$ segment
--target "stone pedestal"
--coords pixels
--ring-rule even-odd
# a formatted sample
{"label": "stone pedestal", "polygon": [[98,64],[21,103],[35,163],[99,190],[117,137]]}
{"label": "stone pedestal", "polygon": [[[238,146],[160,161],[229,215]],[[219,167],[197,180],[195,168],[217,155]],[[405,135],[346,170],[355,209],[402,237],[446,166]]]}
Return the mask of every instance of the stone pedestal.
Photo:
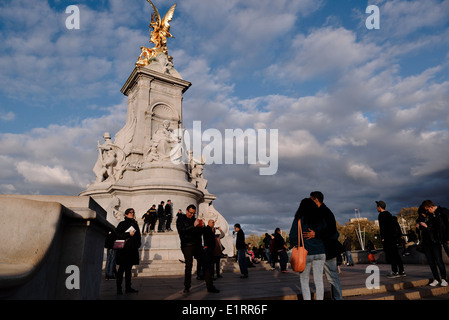
{"label": "stone pedestal", "polygon": [[[128,97],[128,107],[126,124],[116,135],[113,143],[109,133],[105,133],[103,145],[99,145],[99,157],[93,169],[97,180],[79,195],[93,197],[108,213],[108,221],[116,226],[122,219],[124,211],[128,208],[134,208],[139,224],[143,224],[141,217],[154,203],[156,207],[163,201],[171,200],[173,211],[172,229],[175,230],[176,214],[180,208],[184,213],[187,206],[193,203],[197,208],[198,216],[206,222],[211,217],[227,236],[224,240],[227,254],[232,255],[232,238],[228,235],[229,227],[226,221],[211,204],[215,197],[206,190],[207,181],[202,176],[203,163],[193,159],[193,155],[188,153],[183,143],[182,108],[183,93],[190,87],[191,83],[182,79],[173,67],[165,69],[156,61],[147,66],[135,68],[120,91]],[[158,260],[174,261],[182,258],[178,235],[175,231],[172,235],[154,233],[146,237],[141,249],[143,262]]]}

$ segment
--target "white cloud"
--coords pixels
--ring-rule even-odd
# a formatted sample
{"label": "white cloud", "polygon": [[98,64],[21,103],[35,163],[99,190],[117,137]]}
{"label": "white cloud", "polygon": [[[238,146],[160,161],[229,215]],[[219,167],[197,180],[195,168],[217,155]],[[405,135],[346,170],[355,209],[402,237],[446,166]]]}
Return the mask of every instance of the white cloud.
{"label": "white cloud", "polygon": [[50,167],[49,166],[37,165],[27,161],[21,161],[16,164],[16,168],[19,174],[20,174],[24,177],[26,182],[38,184],[59,185],[70,185],[74,183],[74,181],[69,172],[69,171],[60,166]]}

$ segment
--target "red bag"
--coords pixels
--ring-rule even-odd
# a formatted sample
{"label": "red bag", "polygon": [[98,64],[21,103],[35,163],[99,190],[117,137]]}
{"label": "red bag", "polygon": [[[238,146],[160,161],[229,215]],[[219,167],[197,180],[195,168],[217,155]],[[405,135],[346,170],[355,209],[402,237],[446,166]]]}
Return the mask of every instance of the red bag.
{"label": "red bag", "polygon": [[305,250],[300,218],[298,221],[298,245],[293,248],[292,251],[290,261],[291,266],[293,271],[298,272],[303,272],[305,268],[308,251],[306,249]]}

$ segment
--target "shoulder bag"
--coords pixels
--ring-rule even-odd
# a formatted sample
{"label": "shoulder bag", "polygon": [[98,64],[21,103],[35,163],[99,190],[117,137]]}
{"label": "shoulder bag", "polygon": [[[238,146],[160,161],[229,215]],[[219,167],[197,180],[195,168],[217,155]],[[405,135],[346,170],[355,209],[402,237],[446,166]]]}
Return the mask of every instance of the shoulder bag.
{"label": "shoulder bag", "polygon": [[305,249],[301,225],[301,221],[299,218],[298,223],[298,245],[293,248],[292,251],[290,261],[291,266],[293,271],[298,272],[303,272],[305,268],[308,251]]}

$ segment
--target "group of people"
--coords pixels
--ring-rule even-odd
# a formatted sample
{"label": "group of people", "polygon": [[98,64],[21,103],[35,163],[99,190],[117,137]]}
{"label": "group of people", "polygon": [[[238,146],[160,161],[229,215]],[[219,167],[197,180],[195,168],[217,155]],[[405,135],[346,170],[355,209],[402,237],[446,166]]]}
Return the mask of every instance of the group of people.
{"label": "group of people", "polygon": [[[157,230],[159,232],[172,231],[171,225],[173,218],[173,208],[171,200],[167,200],[167,203],[161,201],[157,209],[154,203],[148,211],[141,217],[144,222],[142,228],[142,234],[154,232],[157,220],[159,222]],[[179,209],[178,214],[182,213],[181,209]]]}
{"label": "group of people", "polygon": [[[301,238],[298,232],[299,223],[303,234],[303,244],[308,252],[305,270],[299,274],[303,300],[311,300],[310,283],[310,274],[312,271],[317,300],[324,300],[323,272],[331,286],[332,297],[336,300],[343,300],[337,259],[345,251],[348,265],[353,265],[350,246],[345,249],[346,241],[343,245],[339,243],[335,216],[324,202],[324,194],[319,191],[313,191],[308,198],[302,199],[296,212],[289,234],[291,248],[298,245]],[[220,276],[220,259],[224,248],[219,240],[225,236],[221,229],[215,227],[215,220],[209,220],[206,226],[202,220],[195,217],[196,208],[193,204],[187,207],[185,215],[179,212],[176,224],[180,239],[181,249],[185,259],[184,292],[190,292],[193,260],[197,260],[197,272],[201,272],[208,292],[219,293],[213,281]],[[431,200],[426,200],[419,206],[416,224],[419,240],[419,250],[424,253],[434,278],[430,286],[448,286],[446,270],[442,255],[442,246],[449,257],[449,210],[440,206],[436,206]],[[130,208],[125,211],[125,220],[119,223],[115,231],[114,238],[125,240],[125,248],[121,250],[108,250],[108,256],[116,251],[116,264],[120,266],[116,273],[117,293],[122,294],[123,273],[125,276],[126,292],[138,292],[131,285],[131,270],[133,265],[139,264],[139,249],[141,245],[141,234],[135,216],[134,209]],[[386,258],[392,270],[388,277],[394,278],[406,276],[403,263],[398,250],[398,239],[403,236],[396,217],[386,210],[386,202],[376,200],[381,241]],[[265,233],[264,246],[267,259],[274,270],[274,262],[279,261],[281,272],[286,272],[288,260],[288,248],[278,227],[273,235]],[[236,240],[237,259],[242,279],[248,278],[248,263],[255,258],[245,241],[245,235],[239,223],[234,225]],[[111,278],[115,275],[111,270],[111,266],[106,263],[106,276]],[[169,199],[164,209],[163,200],[160,205],[164,210],[172,204]],[[149,225],[151,231],[151,221]]]}

